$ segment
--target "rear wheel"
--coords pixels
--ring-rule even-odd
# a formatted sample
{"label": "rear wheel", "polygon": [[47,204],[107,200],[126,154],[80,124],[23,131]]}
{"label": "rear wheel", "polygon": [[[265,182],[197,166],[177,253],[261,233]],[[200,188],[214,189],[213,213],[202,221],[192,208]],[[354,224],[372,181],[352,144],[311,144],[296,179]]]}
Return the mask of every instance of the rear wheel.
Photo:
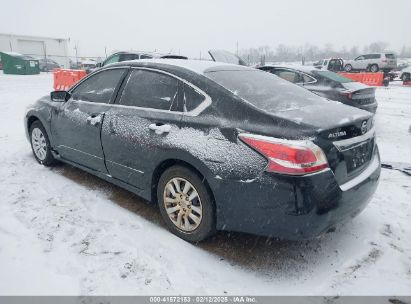
{"label": "rear wheel", "polygon": [[370,66],[370,72],[375,73],[379,71],[379,68],[377,64],[374,64]]}
{"label": "rear wheel", "polygon": [[51,148],[49,140],[46,132],[43,126],[40,121],[34,121],[30,127],[30,140],[32,149],[34,156],[39,163],[45,166],[53,166],[56,162],[51,152]]}
{"label": "rear wheel", "polygon": [[190,242],[198,242],[203,240],[215,232],[215,210],[213,201],[210,194],[201,177],[193,171],[183,166],[173,166],[166,170],[160,178],[157,189],[157,195],[158,203],[162,216],[170,230],[179,237]]}
{"label": "rear wheel", "polygon": [[353,71],[352,70],[352,65],[348,64],[344,66],[344,70],[347,72]]}

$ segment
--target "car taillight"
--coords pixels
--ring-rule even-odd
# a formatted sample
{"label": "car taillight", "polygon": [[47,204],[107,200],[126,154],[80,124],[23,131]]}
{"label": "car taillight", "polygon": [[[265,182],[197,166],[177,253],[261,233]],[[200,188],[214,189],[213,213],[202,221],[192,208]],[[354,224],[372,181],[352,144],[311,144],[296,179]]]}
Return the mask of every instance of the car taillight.
{"label": "car taillight", "polygon": [[341,93],[349,99],[352,99],[352,93],[351,92],[347,93]]}
{"label": "car taillight", "polygon": [[239,137],[243,142],[267,158],[268,162],[266,171],[294,175],[303,175],[320,171],[328,167],[328,163],[325,155],[321,148],[317,146],[309,140],[296,140],[298,141],[280,139],[250,134],[240,134]]}

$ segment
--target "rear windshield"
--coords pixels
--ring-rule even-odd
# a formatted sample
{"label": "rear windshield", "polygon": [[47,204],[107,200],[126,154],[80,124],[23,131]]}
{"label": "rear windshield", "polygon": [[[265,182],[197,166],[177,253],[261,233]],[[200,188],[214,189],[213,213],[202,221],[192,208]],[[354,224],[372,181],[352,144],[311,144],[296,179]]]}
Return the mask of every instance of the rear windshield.
{"label": "rear windshield", "polygon": [[205,72],[206,76],[227,89],[234,94],[251,103],[257,107],[268,112],[275,112],[301,108],[305,106],[323,103],[323,99],[307,90],[278,77],[270,73],[258,70],[227,70],[223,71]]}
{"label": "rear windshield", "polygon": [[395,59],[395,55],[393,54],[385,54],[385,57],[388,59]]}
{"label": "rear windshield", "polygon": [[330,80],[340,83],[345,83],[352,82],[354,81],[350,79],[342,76],[336,73],[328,71],[313,71],[313,74],[316,74]]}

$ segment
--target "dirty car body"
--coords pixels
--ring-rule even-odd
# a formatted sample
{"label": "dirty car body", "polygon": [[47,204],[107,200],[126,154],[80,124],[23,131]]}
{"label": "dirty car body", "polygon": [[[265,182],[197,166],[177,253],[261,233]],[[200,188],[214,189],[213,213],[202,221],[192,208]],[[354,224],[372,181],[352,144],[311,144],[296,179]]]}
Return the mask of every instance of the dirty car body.
{"label": "dirty car body", "polygon": [[[49,137],[54,157],[131,191],[150,201],[156,201],[156,188],[159,177],[166,168],[177,162],[198,173],[209,190],[215,205],[216,229],[243,232],[287,239],[309,239],[319,236],[337,224],[354,216],[363,210],[371,198],[377,186],[380,173],[380,162],[372,115],[367,112],[322,98],[286,81],[255,69],[222,63],[184,60],[149,60],[123,62],[103,68],[88,76],[70,90],[68,101],[56,102],[45,96],[28,109],[25,119],[26,132],[30,131],[30,125],[37,120],[42,123]],[[283,157],[289,151],[302,153],[302,162],[295,163]],[[160,88],[149,86],[167,83]],[[145,96],[151,92],[150,100],[144,100]],[[133,100],[137,97],[140,103],[136,106]]]}

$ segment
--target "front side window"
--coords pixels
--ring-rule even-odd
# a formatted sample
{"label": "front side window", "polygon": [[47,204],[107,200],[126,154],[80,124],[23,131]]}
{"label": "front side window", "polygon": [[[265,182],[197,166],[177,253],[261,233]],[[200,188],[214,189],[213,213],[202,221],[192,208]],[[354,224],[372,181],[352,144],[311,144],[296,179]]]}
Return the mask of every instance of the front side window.
{"label": "front side window", "polygon": [[84,81],[71,92],[72,99],[78,101],[83,101],[99,103],[109,103],[113,97],[113,94],[119,83],[121,78],[126,70],[124,69],[113,69],[109,70],[103,71],[92,76]]}
{"label": "front side window", "polygon": [[104,62],[103,66],[113,63],[119,62],[120,56],[119,54],[115,55],[114,55],[110,57]]}
{"label": "front side window", "polygon": [[171,76],[162,73],[151,71],[135,69],[132,72],[122,93],[120,100],[121,105],[131,106],[161,110],[178,111],[182,111],[183,107],[182,103],[179,99],[179,81]]}
{"label": "front side window", "polygon": [[393,54],[385,54],[385,57],[388,59],[395,59],[395,55]]}
{"label": "front side window", "polygon": [[360,56],[355,59],[356,60],[364,60],[364,56]]}

